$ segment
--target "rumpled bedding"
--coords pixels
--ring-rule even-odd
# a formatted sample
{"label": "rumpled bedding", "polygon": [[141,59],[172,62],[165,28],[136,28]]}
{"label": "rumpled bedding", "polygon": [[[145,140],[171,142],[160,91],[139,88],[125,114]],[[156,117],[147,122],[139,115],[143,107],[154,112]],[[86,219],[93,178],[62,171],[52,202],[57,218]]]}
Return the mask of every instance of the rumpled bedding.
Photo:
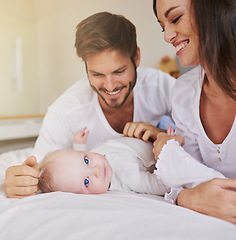
{"label": "rumpled bedding", "polygon": [[232,224],[222,220],[200,214],[193,211],[170,204],[164,201],[163,197],[144,194],[118,192],[108,191],[107,193],[99,195],[83,195],[68,193],[57,192],[44,194],[40,194],[22,199],[10,199],[6,198],[3,185],[6,168],[12,165],[21,164],[30,154],[31,148],[21,149],[5,153],[0,155],[0,184],[1,188],[0,197],[0,240],[17,239],[22,240],[35,240],[39,239],[50,240],[69,239],[67,240],[92,239],[100,240],[133,239],[138,240],[155,239],[168,240],[172,239],[179,240],[187,239],[206,240],[212,239],[217,240],[236,240],[236,226]]}

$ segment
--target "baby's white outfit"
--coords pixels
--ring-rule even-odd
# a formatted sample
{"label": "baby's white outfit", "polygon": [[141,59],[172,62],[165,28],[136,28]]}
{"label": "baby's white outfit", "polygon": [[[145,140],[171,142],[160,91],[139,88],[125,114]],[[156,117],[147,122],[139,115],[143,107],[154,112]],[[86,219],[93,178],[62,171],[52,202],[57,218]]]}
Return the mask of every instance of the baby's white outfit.
{"label": "baby's white outfit", "polygon": [[[156,162],[152,151],[153,146],[150,142],[146,143],[141,140],[134,138],[122,137],[120,138],[112,139],[105,142],[90,151],[105,155],[113,170],[113,175],[111,183],[110,190],[115,190],[128,192],[131,191],[150,194],[163,195],[169,192],[170,188],[189,187],[193,187],[201,183],[217,177],[224,178],[222,174],[204,165],[189,157],[189,154],[184,151],[175,140],[170,140],[167,145],[165,145],[160,155],[160,159]],[[74,144],[74,149],[79,150],[85,150],[85,145],[79,144]],[[179,158],[174,158],[175,154],[177,154]],[[157,170],[154,169],[156,165]]]}
{"label": "baby's white outfit", "polygon": [[[153,146],[150,142],[146,143],[141,140],[135,138],[121,137],[122,138],[111,139],[101,144],[97,147],[92,149],[90,152],[95,152],[100,154],[105,155],[113,171],[113,174],[111,182],[110,190],[115,190],[119,191],[128,192],[133,191],[139,193],[143,193],[159,195],[164,195],[168,190],[156,174],[153,173],[156,161],[155,160],[152,151]],[[74,149],[79,150],[84,150],[80,144],[74,144]]]}

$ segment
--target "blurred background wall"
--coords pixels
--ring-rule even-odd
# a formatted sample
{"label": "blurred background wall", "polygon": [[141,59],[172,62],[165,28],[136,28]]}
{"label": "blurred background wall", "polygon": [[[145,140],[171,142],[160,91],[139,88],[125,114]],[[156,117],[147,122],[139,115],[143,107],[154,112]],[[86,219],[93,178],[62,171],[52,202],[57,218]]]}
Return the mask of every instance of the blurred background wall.
{"label": "blurred background wall", "polygon": [[76,81],[86,76],[84,64],[76,55],[74,44],[75,27],[82,20],[92,14],[102,11],[107,11],[118,14],[122,14],[134,23],[137,29],[138,43],[141,49],[141,66],[157,68],[160,60],[164,55],[174,56],[174,48],[165,43],[163,39],[163,34],[154,16],[152,9],[152,0],[61,0],[0,0],[0,80],[1,84],[0,91],[0,116],[8,116],[38,114],[45,114],[48,106],[64,91]]}

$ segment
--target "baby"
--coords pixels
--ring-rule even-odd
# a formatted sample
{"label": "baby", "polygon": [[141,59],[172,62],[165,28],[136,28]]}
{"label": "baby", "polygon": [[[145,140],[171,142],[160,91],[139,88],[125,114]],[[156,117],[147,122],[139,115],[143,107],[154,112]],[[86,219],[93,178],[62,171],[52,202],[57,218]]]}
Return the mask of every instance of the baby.
{"label": "baby", "polygon": [[[225,178],[222,174],[192,159],[182,148],[177,141],[171,139],[167,144],[171,147],[171,151],[181,156],[181,161],[170,156],[170,152],[163,149],[156,164],[152,151],[153,147],[152,144],[135,138],[123,137],[109,140],[92,150],[91,152],[85,151],[86,143],[89,132],[84,128],[74,136],[74,150],[59,150],[48,154],[40,164],[41,174],[39,180],[39,189],[43,192],[59,191],[86,194],[98,194],[105,193],[108,189],[128,192],[133,191],[139,193],[143,193],[161,195],[168,193],[172,189],[183,187],[184,188],[191,188],[203,182],[208,181],[214,178]],[[174,130],[170,128],[167,131],[168,135],[174,136]]]}
{"label": "baby", "polygon": [[155,160],[152,151],[153,146],[150,142],[146,143],[138,139],[125,137],[109,140],[90,151],[81,151],[81,147],[84,148],[89,132],[84,128],[75,135],[74,140],[76,150],[68,149],[64,150],[60,150],[47,154],[40,164],[41,174],[39,180],[39,189],[43,192],[48,192],[59,191],[83,194],[98,194],[105,193],[108,189],[128,192],[131,191],[150,194],[163,195],[169,190],[153,172],[156,161]]}

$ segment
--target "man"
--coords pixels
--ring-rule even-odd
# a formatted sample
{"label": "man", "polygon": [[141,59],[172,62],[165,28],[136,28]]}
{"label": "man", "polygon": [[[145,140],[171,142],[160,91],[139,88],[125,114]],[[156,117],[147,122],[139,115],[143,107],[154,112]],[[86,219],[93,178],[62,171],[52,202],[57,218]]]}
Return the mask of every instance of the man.
{"label": "man", "polygon": [[[73,144],[73,135],[80,129],[86,126],[90,132],[87,142],[89,150],[106,140],[113,138],[121,137],[123,130],[127,123],[132,122],[147,122],[149,126],[154,128],[157,134],[160,130],[155,128],[163,115],[170,115],[171,109],[171,91],[175,81],[171,76],[158,70],[150,69],[137,69],[140,63],[140,49],[137,47],[135,26],[128,20],[120,15],[111,14],[106,12],[102,12],[93,15],[87,18],[77,25],[75,45],[77,51],[77,55],[84,61],[87,73],[87,78],[80,80],[72,86],[50,106],[46,115],[32,154],[36,157],[30,157],[21,165],[8,168],[6,172],[5,185],[5,189],[8,197],[15,197],[20,198],[32,195],[38,190],[37,186],[39,174],[37,167],[37,160],[41,161],[44,156],[49,152],[59,149],[72,148]],[[142,131],[139,127],[138,134],[142,135]],[[139,124],[132,124],[132,129]]]}

